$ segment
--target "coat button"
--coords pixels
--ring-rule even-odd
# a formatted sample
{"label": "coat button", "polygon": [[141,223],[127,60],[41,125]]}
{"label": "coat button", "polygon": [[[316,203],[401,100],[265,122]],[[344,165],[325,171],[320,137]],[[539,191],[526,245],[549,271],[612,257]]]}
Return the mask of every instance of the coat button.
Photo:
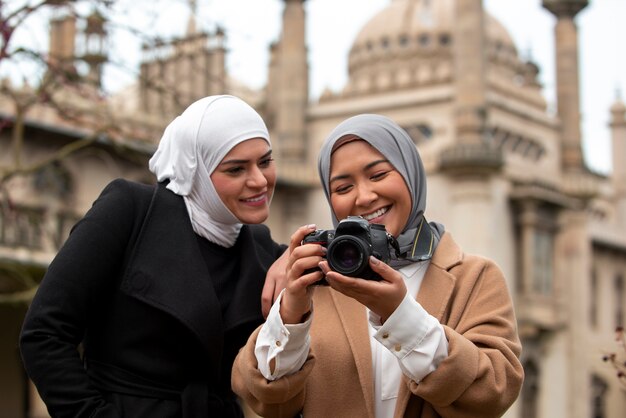
{"label": "coat button", "polygon": [[145,292],[149,286],[149,278],[144,273],[140,272],[136,272],[133,276],[132,278],[131,285],[134,290],[138,292]]}
{"label": "coat button", "polygon": [[280,340],[277,340],[275,343],[277,347],[280,347],[282,344]]}
{"label": "coat button", "polygon": [[383,339],[387,339],[389,337],[389,333],[385,332],[382,336]]}
{"label": "coat button", "polygon": [[394,347],[395,351],[397,352],[401,351],[402,348],[400,344],[396,344]]}

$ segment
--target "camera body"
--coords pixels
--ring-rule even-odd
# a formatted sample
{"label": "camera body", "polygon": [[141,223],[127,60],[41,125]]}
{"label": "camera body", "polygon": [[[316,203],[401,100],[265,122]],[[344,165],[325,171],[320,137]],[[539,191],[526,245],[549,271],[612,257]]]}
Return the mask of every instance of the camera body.
{"label": "camera body", "polygon": [[317,243],[327,248],[326,258],[331,269],[347,276],[379,281],[381,277],[369,267],[369,257],[373,256],[387,263],[391,257],[391,248],[397,246],[394,237],[387,232],[384,225],[371,224],[361,216],[349,216],[338,223],[336,230],[317,230],[305,236],[302,243]]}

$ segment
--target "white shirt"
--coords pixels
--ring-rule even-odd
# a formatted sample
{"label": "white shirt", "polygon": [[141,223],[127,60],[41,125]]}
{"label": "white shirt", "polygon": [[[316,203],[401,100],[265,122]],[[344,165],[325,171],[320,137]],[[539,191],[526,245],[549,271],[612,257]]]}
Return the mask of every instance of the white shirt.
{"label": "white shirt", "polygon": [[[412,296],[417,294],[430,261],[422,261],[405,266],[398,270],[403,276],[407,289],[407,294],[394,313],[381,326],[379,317],[367,309],[372,353],[372,364],[374,376],[375,412],[376,418],[392,418],[395,407],[402,374],[418,383],[438,366],[448,356],[448,345],[443,328],[436,318],[428,314]],[[282,292],[270,310],[266,323],[262,327],[256,343],[255,352],[260,372],[269,380],[275,380],[283,376],[294,373],[302,367],[308,355],[310,346],[310,337],[309,332],[314,311],[304,323],[284,325],[280,316],[279,311]],[[275,359],[274,373],[270,372],[270,362]]]}

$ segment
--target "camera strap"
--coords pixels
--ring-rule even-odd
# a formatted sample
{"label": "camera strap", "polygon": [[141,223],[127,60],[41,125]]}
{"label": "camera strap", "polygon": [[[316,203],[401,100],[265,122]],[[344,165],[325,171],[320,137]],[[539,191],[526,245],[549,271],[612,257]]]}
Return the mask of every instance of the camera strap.
{"label": "camera strap", "polygon": [[397,258],[391,260],[392,267],[398,267],[415,262],[427,260],[431,258],[444,231],[443,225],[427,222],[423,216],[419,224],[415,229],[415,233],[408,245],[402,245],[400,242],[405,234],[411,231],[405,231],[400,237],[400,241],[398,241],[399,251],[397,251]]}

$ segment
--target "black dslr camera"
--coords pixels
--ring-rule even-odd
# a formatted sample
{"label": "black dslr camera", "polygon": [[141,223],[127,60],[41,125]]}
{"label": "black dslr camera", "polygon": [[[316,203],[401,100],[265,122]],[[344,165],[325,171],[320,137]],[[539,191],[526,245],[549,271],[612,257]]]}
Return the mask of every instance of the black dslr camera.
{"label": "black dslr camera", "polygon": [[[340,221],[335,230],[317,230],[309,234],[303,239],[302,244],[311,243],[317,243],[327,248],[326,258],[331,269],[347,276],[379,281],[383,279],[369,267],[369,257],[373,256],[384,262],[388,262],[391,256],[391,248],[395,248],[396,252],[400,251],[394,237],[387,232],[384,225],[371,224],[361,216],[349,216]],[[315,284],[326,284],[324,280]]]}

